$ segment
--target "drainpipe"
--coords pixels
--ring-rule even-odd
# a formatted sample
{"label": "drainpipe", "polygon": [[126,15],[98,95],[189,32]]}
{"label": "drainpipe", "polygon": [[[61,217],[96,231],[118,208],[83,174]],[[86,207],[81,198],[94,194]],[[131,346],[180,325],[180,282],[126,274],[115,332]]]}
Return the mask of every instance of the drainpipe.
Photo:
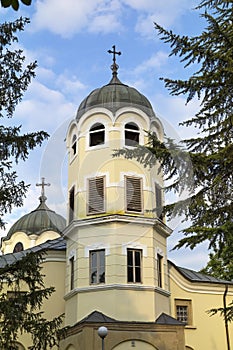
{"label": "drainpipe", "polygon": [[228,290],[228,286],[226,283],[225,287],[225,291],[223,297],[224,313],[225,329],[226,333],[227,349],[228,350],[230,350],[230,341],[229,334],[228,323],[226,309],[227,307],[226,298]]}

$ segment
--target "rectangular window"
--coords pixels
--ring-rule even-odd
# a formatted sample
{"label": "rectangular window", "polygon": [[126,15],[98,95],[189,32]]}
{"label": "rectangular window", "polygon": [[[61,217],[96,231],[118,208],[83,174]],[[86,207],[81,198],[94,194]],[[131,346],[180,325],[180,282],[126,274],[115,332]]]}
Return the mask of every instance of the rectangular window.
{"label": "rectangular window", "polygon": [[128,177],[127,175],[126,180],[126,205],[127,211],[134,212],[142,212],[142,180],[141,178],[133,177]]}
{"label": "rectangular window", "polygon": [[74,218],[74,194],[75,190],[74,185],[69,192],[69,224]]}
{"label": "rectangular window", "polygon": [[74,257],[71,257],[69,261],[70,263],[70,290],[73,290],[74,288]]}
{"label": "rectangular window", "polygon": [[127,249],[127,280],[128,282],[137,283],[141,283],[142,281],[141,273],[142,263],[142,252],[141,250],[131,249]]}
{"label": "rectangular window", "polygon": [[175,308],[176,316],[177,320],[186,324],[187,325],[191,325],[192,323],[192,315],[191,300],[181,299],[175,299]]}
{"label": "rectangular window", "polygon": [[96,250],[94,251],[90,251],[90,283],[92,284],[96,284],[105,283],[105,250]]}
{"label": "rectangular window", "polygon": [[163,215],[162,211],[163,209],[162,192],[162,188],[157,184],[155,184],[155,191],[156,207],[156,213],[157,217],[161,220],[163,220]]}
{"label": "rectangular window", "polygon": [[105,210],[105,204],[104,177],[97,177],[88,180],[88,202],[87,213],[90,214],[103,213]]}
{"label": "rectangular window", "polygon": [[162,281],[163,283],[162,274],[162,265],[163,257],[159,254],[157,254],[157,266],[158,282],[158,287],[162,288],[163,285]]}

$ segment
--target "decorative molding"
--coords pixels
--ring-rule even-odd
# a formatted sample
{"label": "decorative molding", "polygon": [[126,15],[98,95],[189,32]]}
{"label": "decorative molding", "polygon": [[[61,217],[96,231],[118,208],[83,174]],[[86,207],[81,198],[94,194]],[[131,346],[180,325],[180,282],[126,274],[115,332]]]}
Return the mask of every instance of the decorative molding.
{"label": "decorative molding", "polygon": [[91,285],[87,287],[84,287],[76,288],[71,291],[64,296],[64,299],[67,300],[79,293],[84,293],[95,292],[114,289],[116,290],[120,290],[149,291],[158,293],[168,297],[170,296],[170,292],[157,287],[152,286],[148,286],[137,284],[129,284],[125,285],[119,284],[113,284],[109,285],[105,284],[102,284],[98,285]]}
{"label": "decorative molding", "polygon": [[85,246],[85,251],[84,255],[87,259],[89,256],[89,252],[95,250],[100,250],[104,249],[105,250],[105,254],[106,256],[110,255],[110,248],[109,244],[105,244],[100,242],[101,243],[96,243],[91,245]]}
{"label": "decorative molding", "polygon": [[143,254],[143,257],[147,257],[147,246],[139,243],[140,242],[126,242],[128,243],[123,243],[122,246],[122,253],[123,255],[127,255],[127,249],[138,249],[142,250]]}

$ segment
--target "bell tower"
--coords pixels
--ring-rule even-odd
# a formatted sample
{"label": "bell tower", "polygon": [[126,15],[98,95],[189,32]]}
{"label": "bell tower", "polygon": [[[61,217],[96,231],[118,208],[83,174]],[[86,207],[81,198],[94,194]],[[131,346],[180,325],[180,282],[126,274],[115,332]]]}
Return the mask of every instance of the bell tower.
{"label": "bell tower", "polygon": [[67,212],[68,226],[64,232],[67,242],[66,305],[66,325],[73,325],[92,312],[97,310],[115,319],[126,321],[152,322],[163,312],[169,313],[169,298],[166,249],[166,240],[171,232],[161,215],[164,198],[163,191],[163,178],[156,165],[152,168],[146,168],[134,159],[113,156],[114,150],[124,148],[133,149],[139,145],[146,145],[148,141],[146,130],[154,131],[159,139],[163,140],[163,126],[156,116],[148,99],[136,89],[121,82],[118,77],[118,66],[115,58],[121,54],[114,46],[109,52],[113,54],[112,77],[108,84],[94,90],[81,102],[74,120],[70,123],[67,133],[67,146],[69,154],[68,175],[68,205]]}

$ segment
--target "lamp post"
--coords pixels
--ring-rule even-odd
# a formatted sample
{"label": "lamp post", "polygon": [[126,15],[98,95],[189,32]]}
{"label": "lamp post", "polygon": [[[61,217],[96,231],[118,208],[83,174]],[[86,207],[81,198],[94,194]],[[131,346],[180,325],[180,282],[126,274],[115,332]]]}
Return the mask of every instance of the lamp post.
{"label": "lamp post", "polygon": [[102,340],[102,350],[104,350],[104,339],[107,335],[108,333],[108,329],[106,327],[102,326],[100,328],[99,326],[98,333],[98,334]]}

